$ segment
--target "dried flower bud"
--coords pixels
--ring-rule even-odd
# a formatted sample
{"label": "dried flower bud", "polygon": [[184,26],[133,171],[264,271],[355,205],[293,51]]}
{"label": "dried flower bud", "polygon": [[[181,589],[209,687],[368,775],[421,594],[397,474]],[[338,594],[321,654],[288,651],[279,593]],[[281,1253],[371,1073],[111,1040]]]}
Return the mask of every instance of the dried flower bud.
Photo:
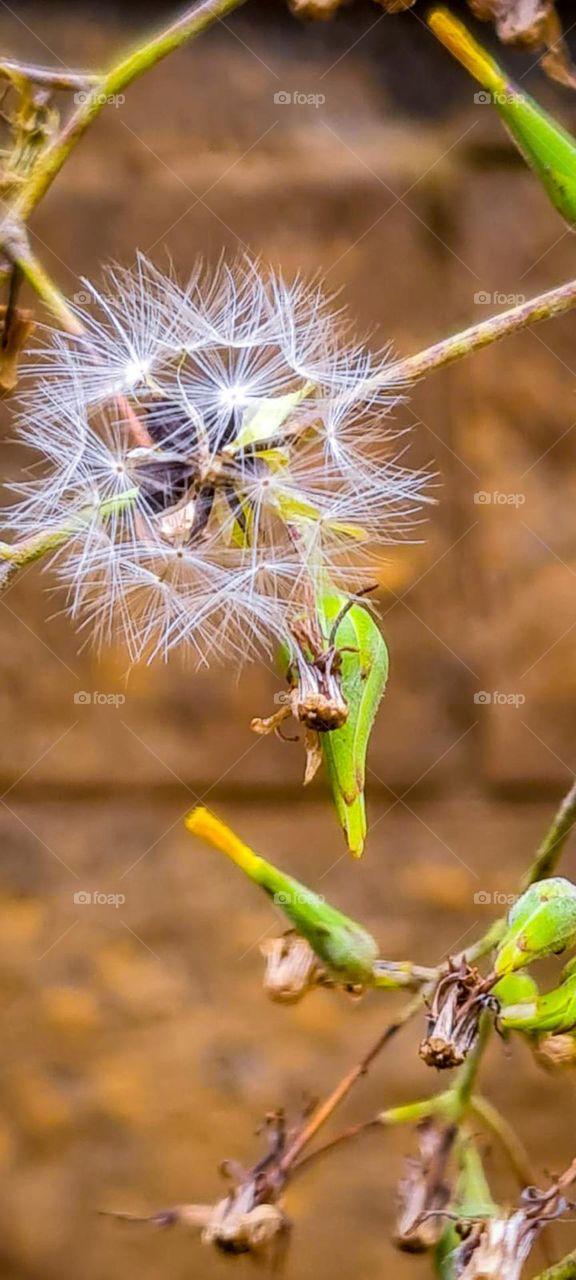
{"label": "dried flower bud", "polygon": [[398,1214],[393,1243],[404,1252],[419,1253],[434,1247],[445,1227],[441,1214],[449,1203],[451,1190],[446,1180],[446,1168],[457,1131],[452,1127],[440,1127],[429,1118],[418,1127],[419,1157],[406,1159],[404,1175],[398,1187]]}
{"label": "dried flower bud", "polygon": [[576,1067],[576,1032],[543,1036],[537,1040],[535,1048],[535,1055],[540,1065],[550,1071]]}
{"label": "dried flower bud", "polygon": [[505,1216],[492,1216],[477,1221],[454,1256],[453,1272],[457,1280],[520,1280],[524,1264],[544,1226],[561,1216],[571,1207],[565,1195],[566,1189],[576,1180],[576,1159],[564,1173],[553,1181],[549,1188],[542,1190],[534,1186],[525,1187],[521,1197],[522,1207]]}
{"label": "dried flower bud", "polygon": [[476,1041],[481,1013],[490,1001],[486,981],[463,960],[457,968],[451,960],[449,972],[441,978],[436,988],[427,1022],[427,1033],[419,1048],[420,1056],[428,1065],[443,1069],[461,1065]]}
{"label": "dried flower bud", "polygon": [[266,967],[264,983],[264,989],[272,1000],[282,1003],[293,1003],[301,999],[309,990],[319,985],[333,985],[309,943],[293,931],[280,937],[264,941],[260,947],[261,954],[266,957]]}
{"label": "dried flower bud", "polygon": [[[138,1218],[128,1214],[116,1214],[112,1216],[135,1222],[144,1222],[162,1229],[180,1225],[200,1232],[201,1241],[231,1255],[250,1254],[257,1259],[267,1258],[273,1265],[279,1261],[281,1247],[287,1244],[290,1221],[278,1204],[289,1175],[282,1165],[288,1134],[284,1114],[281,1110],[266,1116],[269,1151],[249,1170],[233,1161],[225,1161],[220,1171],[231,1183],[228,1194],[212,1205],[181,1204],[144,1218]],[[270,1255],[270,1249],[277,1251]]]}
{"label": "dried flower bud", "polygon": [[473,1231],[458,1252],[456,1261],[456,1274],[460,1280],[512,1280],[520,1280],[524,1263],[529,1254],[540,1228],[537,1220],[528,1221],[523,1210],[519,1210],[508,1218],[490,1218],[483,1223],[478,1230]]}
{"label": "dried flower bud", "polygon": [[203,1244],[212,1244],[223,1252],[231,1254],[253,1253],[257,1254],[265,1250],[279,1234],[286,1229],[286,1218],[282,1210],[274,1204],[264,1203],[245,1210],[241,1206],[242,1194],[237,1197],[226,1197],[213,1207],[208,1221],[202,1231],[201,1239]]}

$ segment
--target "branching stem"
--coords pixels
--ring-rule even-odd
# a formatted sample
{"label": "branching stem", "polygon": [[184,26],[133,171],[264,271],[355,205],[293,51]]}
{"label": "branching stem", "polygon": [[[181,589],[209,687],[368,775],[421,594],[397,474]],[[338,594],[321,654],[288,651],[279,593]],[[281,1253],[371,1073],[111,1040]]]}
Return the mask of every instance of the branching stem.
{"label": "branching stem", "polygon": [[282,1161],[282,1167],[284,1171],[288,1170],[303,1150],[348,1094],[361,1077],[367,1074],[369,1068],[385,1047],[422,1007],[430,987],[423,989],[409,1002],[402,1009],[396,1019],[390,1022],[360,1061],[346,1074],[326,1100],[317,1107],[308,1122],[298,1134],[288,1149]]}
{"label": "branching stem", "polygon": [[441,341],[408,358],[398,361],[387,370],[385,381],[400,384],[408,384],[461,359],[533,324],[567,312],[576,306],[576,279],[538,296]]}

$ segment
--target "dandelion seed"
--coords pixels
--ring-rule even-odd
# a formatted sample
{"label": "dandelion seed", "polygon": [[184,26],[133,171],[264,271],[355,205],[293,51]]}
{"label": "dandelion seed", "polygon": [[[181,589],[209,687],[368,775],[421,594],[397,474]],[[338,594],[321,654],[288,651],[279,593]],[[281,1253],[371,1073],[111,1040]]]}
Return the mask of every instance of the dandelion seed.
{"label": "dandelion seed", "polygon": [[332,313],[319,286],[286,281],[248,261],[220,266],[210,275],[198,268],[184,289],[140,256],[134,270],[112,269],[104,292],[86,283],[90,304],[79,313],[85,332],[79,337],[55,332],[30,365],[34,384],[23,396],[20,435],[38,459],[27,478],[15,487],[17,499],[7,518],[16,537],[33,536],[42,530],[65,527],[71,534],[57,549],[57,572],[67,592],[70,612],[101,645],[119,633],[133,659],[163,655],[183,645],[199,664],[214,656],[241,658],[274,646],[310,608],[316,586],[327,575],[347,594],[366,586],[377,545],[402,537],[420,516],[427,477],[389,454],[395,435],[385,422],[398,400],[385,351],[377,357],[350,343],[344,316]]}

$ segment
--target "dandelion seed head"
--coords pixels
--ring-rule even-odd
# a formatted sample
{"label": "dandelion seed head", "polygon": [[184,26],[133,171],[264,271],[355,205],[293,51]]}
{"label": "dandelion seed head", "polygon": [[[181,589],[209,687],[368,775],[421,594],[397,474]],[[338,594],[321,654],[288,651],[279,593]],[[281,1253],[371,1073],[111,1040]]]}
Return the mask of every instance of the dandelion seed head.
{"label": "dandelion seed head", "polygon": [[350,340],[349,324],[316,284],[286,280],[246,259],[208,273],[199,266],[184,287],[139,256],[134,271],[114,267],[101,291],[86,282],[86,306],[77,309],[84,330],[79,337],[54,332],[30,361],[31,382],[22,399],[19,434],[36,458],[27,476],[17,484],[8,521],[16,537],[65,526],[70,534],[56,550],[57,572],[71,612],[85,635],[104,645],[118,632],[133,660],[168,655],[175,648],[186,648],[199,665],[215,657],[243,659],[278,643],[294,613],[309,604],[320,575],[328,573],[343,591],[355,591],[370,573],[370,547],[405,536],[426,501],[427,474],[407,466],[389,415],[401,399],[391,376],[389,351],[373,354]]}

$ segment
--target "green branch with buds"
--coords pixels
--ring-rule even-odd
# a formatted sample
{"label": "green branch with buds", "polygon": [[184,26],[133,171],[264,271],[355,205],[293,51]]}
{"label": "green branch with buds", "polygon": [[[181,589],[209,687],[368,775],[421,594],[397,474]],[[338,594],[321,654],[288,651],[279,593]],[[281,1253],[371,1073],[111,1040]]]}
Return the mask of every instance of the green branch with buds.
{"label": "green branch with buds", "polygon": [[[413,987],[416,993],[294,1136],[282,1157],[281,1167],[286,1177],[362,1134],[401,1125],[422,1126],[418,1212],[407,1212],[408,1231],[399,1247],[416,1248],[412,1235],[420,1236],[429,1212],[431,1220],[422,1238],[437,1245],[439,1275],[457,1275],[451,1268],[462,1242],[452,1226],[444,1227],[445,1212],[461,1221],[476,1221],[480,1248],[490,1203],[490,1219],[507,1224],[504,1212],[491,1199],[483,1173],[481,1157],[467,1126],[476,1117],[497,1137],[522,1187],[533,1184],[532,1170],[521,1140],[489,1100],[477,1092],[478,1077],[494,1021],[503,1035],[518,1034],[530,1043],[576,1031],[576,959],[567,965],[560,986],[542,996],[527,968],[544,957],[576,947],[576,885],[554,873],[576,820],[576,782],[564,798],[522,881],[523,890],[508,915],[494,922],[482,937],[461,954],[429,969],[409,961],[383,960],[376,940],[364,926],[346,916],[308,888],[253,851],[215,815],[202,807],[191,811],[186,820],[187,831],[224,854],[266,895],[286,917],[290,931],[262,946],[267,959],[265,990],[272,999],[292,1003],[317,986],[332,987],[358,994]],[[431,1007],[444,982],[461,996],[453,1002],[459,1018],[472,1016],[473,1027],[453,1085],[429,1097],[383,1110],[377,1116],[351,1127],[304,1155],[316,1136],[404,1026]],[[460,1170],[451,1202],[443,1202],[440,1192],[453,1161]],[[484,956],[491,956],[491,967],[484,978],[471,966]],[[548,1220],[544,1207],[537,1228]]]}

